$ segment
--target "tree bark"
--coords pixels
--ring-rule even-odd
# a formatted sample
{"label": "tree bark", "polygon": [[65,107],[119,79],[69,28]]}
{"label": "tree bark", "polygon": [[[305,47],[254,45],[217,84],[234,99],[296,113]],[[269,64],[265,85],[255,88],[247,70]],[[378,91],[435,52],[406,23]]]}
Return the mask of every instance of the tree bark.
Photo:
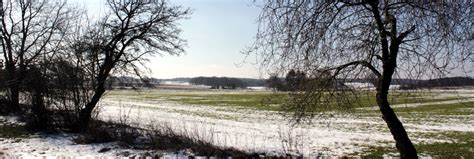
{"label": "tree bark", "polygon": [[98,86],[97,87],[91,100],[86,104],[85,108],[80,111],[78,125],[76,130],[74,131],[83,131],[87,130],[88,127],[92,116],[92,112],[95,107],[100,100],[100,99],[105,92],[104,82],[99,82]]}
{"label": "tree bark", "polygon": [[396,142],[396,146],[400,153],[400,157],[403,159],[408,158],[406,159],[417,158],[417,153],[415,148],[413,144],[409,138],[406,131],[404,127],[390,106],[387,99],[387,95],[385,94],[377,93],[377,102],[379,106],[382,113],[382,117],[386,123],[390,130],[390,131],[394,138]]}
{"label": "tree bark", "polygon": [[[396,142],[396,147],[399,151],[401,159],[410,159],[417,158],[417,152],[413,144],[409,138],[407,133],[404,127],[391,107],[388,101],[388,92],[391,81],[391,75],[393,73],[394,67],[388,70],[384,71],[384,76],[380,79],[378,84],[376,97],[377,103],[382,114],[382,118],[386,123],[390,131]],[[387,75],[390,74],[390,76]]]}
{"label": "tree bark", "polygon": [[33,94],[32,101],[32,107],[33,115],[35,115],[35,125],[34,125],[37,130],[46,130],[51,123],[49,121],[48,114],[50,114],[46,108],[44,104],[44,98],[43,100],[44,95],[43,95],[37,90],[35,90]]}
{"label": "tree bark", "polygon": [[19,88],[18,84],[10,84],[12,85],[8,86],[9,90],[8,99],[9,97],[9,103],[8,108],[11,112],[15,113],[20,111],[19,98]]}
{"label": "tree bark", "polygon": [[76,131],[83,131],[87,130],[88,127],[92,116],[92,112],[95,107],[100,100],[102,96],[105,92],[105,83],[110,72],[115,65],[114,61],[110,60],[110,56],[108,60],[106,59],[102,67],[103,69],[99,75],[97,79],[97,85],[95,88],[94,94],[90,101],[86,104],[85,108],[80,111],[78,125]]}
{"label": "tree bark", "polygon": [[10,58],[10,62],[6,61],[6,69],[8,94],[9,102],[8,106],[8,110],[13,113],[17,113],[21,111],[19,98],[20,92],[20,87],[23,83],[24,77],[25,77],[26,67],[24,66],[16,67]]}

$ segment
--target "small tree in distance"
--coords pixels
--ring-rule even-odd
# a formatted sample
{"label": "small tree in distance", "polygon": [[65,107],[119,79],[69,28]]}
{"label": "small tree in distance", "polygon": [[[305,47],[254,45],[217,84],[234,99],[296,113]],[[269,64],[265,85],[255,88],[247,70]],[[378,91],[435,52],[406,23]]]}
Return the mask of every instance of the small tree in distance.
{"label": "small tree in distance", "polygon": [[[317,87],[308,87],[304,92],[307,98],[289,98],[296,99],[289,106],[294,114],[297,121],[304,117],[313,117],[315,112],[309,111],[313,107],[328,105],[320,100],[330,95],[346,96],[339,90],[330,87],[346,79],[354,79],[364,77],[374,77],[376,89],[376,100],[383,118],[395,140],[401,158],[417,158],[417,153],[403,125],[391,107],[388,100],[389,94],[389,89],[393,76],[398,76],[406,78],[420,78],[434,76],[442,76],[454,69],[463,70],[466,62],[473,62],[473,45],[472,12],[473,2],[468,0],[452,2],[437,1],[433,2],[399,1],[326,1],[290,0],[288,1],[265,1],[262,6],[262,11],[259,17],[259,28],[254,45],[245,53],[249,54],[253,53],[261,59],[261,65],[272,69],[283,70],[295,69],[304,71],[309,74]],[[318,75],[325,75],[317,81]],[[326,89],[320,87],[326,85]]]}
{"label": "small tree in distance", "polygon": [[284,81],[280,78],[279,78],[277,74],[274,74],[270,76],[265,82],[268,88],[274,89],[272,90],[275,91],[281,91],[285,90],[284,88],[285,86]]}
{"label": "small tree in distance", "polygon": [[306,80],[306,74],[303,72],[299,70],[296,71],[292,69],[286,74],[285,80],[286,84],[286,90],[289,91],[299,91],[303,87]]}

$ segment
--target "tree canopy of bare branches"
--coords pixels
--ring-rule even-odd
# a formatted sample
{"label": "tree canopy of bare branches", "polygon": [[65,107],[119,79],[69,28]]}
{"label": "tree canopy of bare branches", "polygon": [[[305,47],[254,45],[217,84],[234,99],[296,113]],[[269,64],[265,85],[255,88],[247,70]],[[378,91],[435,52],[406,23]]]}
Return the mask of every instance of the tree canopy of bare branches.
{"label": "tree canopy of bare branches", "polygon": [[[336,92],[330,86],[340,80],[368,77],[372,78],[376,87],[376,97],[382,116],[390,130],[396,142],[396,146],[400,153],[402,158],[416,158],[417,153],[402,124],[392,109],[387,99],[391,81],[394,76],[409,78],[427,78],[431,76],[447,75],[451,71],[464,72],[472,69],[474,59],[473,54],[473,2],[466,0],[453,2],[437,1],[427,2],[405,1],[333,1],[288,0],[290,1],[267,1],[262,4],[262,11],[258,19],[259,28],[254,45],[247,50],[249,54],[254,53],[264,68],[268,68],[273,71],[294,69],[303,70],[314,77],[324,77],[322,81],[314,83],[306,92],[309,98],[302,98],[293,105],[296,117],[312,116],[311,107],[318,106],[321,101],[313,98],[323,97],[320,92],[331,92],[338,94],[340,90]],[[329,80],[334,82],[323,82]]]}
{"label": "tree canopy of bare branches", "polygon": [[68,26],[70,27],[69,19],[75,17],[76,13],[73,9],[66,7],[66,1],[53,2],[49,1],[32,1],[28,0],[6,1],[0,1],[0,20],[1,44],[2,48],[0,49],[5,66],[6,86],[8,89],[8,95],[10,102],[11,109],[19,110],[19,93],[21,84],[25,78],[27,69],[32,65],[38,62],[38,59],[49,56],[57,51],[56,49],[66,34]]}
{"label": "tree canopy of bare branches", "polygon": [[85,128],[89,122],[93,110],[106,90],[105,89],[105,82],[111,74],[119,72],[126,72],[140,75],[140,66],[145,62],[149,56],[164,54],[178,55],[184,52],[185,41],[179,37],[181,31],[177,25],[177,21],[181,19],[186,18],[190,11],[179,6],[173,6],[164,0],[158,1],[118,1],[108,0],[107,5],[109,9],[108,14],[84,32],[83,36],[74,43],[76,53],[75,57],[81,61],[91,74],[94,93],[90,100],[81,111],[80,116],[80,126],[77,128]]}

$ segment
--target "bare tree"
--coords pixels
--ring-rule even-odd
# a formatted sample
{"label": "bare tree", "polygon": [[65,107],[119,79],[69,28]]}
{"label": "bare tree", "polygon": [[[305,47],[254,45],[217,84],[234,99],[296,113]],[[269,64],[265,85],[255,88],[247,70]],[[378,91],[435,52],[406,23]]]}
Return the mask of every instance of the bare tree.
{"label": "bare tree", "polygon": [[6,86],[8,89],[8,97],[10,102],[10,106],[13,111],[19,111],[19,97],[20,87],[25,78],[27,70],[31,65],[37,62],[40,57],[55,52],[56,47],[64,36],[64,32],[68,25],[68,20],[75,16],[71,14],[71,10],[66,6],[66,2],[34,1],[27,0],[7,1],[0,1],[0,20],[1,44],[2,48],[0,49],[5,65],[6,75]]}
{"label": "bare tree", "polygon": [[247,52],[256,54],[264,68],[294,69],[305,70],[312,78],[325,77],[313,84],[318,87],[309,87],[300,98],[292,98],[297,101],[292,104],[296,119],[314,116],[313,107],[324,105],[320,104],[326,93],[333,95],[341,94],[342,90],[333,86],[342,80],[365,77],[373,77],[376,88],[376,100],[385,121],[396,142],[396,146],[400,153],[401,158],[417,158],[417,153],[402,124],[392,109],[388,100],[390,86],[393,76],[408,78],[425,78],[436,75],[443,76],[453,70],[459,70],[472,69],[473,55],[473,48],[472,41],[474,36],[472,27],[473,15],[472,10],[473,6],[472,1],[466,0],[450,3],[443,1],[426,2],[406,1],[358,1],[354,2],[344,1],[339,2],[329,1],[291,0],[287,1],[266,1],[262,6],[262,11],[259,18],[259,28],[255,43]]}
{"label": "bare tree", "polygon": [[84,66],[88,68],[87,72],[91,75],[91,84],[93,88],[93,95],[81,111],[79,117],[79,123],[78,128],[84,130],[87,126],[91,118],[91,113],[105,92],[106,81],[111,74],[122,72],[133,73],[140,76],[140,68],[150,55],[165,54],[178,55],[184,52],[183,47],[186,43],[179,36],[181,30],[177,28],[177,21],[186,17],[191,12],[179,6],[173,6],[164,0],[156,1],[118,1],[108,0],[107,4],[109,11],[107,15],[96,23],[92,25],[74,45],[76,53],[75,57],[81,60]]}

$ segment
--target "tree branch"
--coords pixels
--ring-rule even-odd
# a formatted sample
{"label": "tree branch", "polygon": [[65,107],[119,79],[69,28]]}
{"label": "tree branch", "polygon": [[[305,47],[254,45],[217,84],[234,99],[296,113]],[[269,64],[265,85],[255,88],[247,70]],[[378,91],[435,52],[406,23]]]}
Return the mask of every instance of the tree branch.
{"label": "tree branch", "polygon": [[352,66],[356,66],[358,65],[363,66],[367,68],[373,72],[378,78],[381,78],[382,76],[380,72],[370,63],[366,61],[354,61],[332,68],[326,69],[326,71],[333,70],[335,70],[334,76],[337,76],[341,70],[342,70],[348,67]]}
{"label": "tree branch", "polygon": [[397,38],[399,41],[403,41],[403,40],[405,37],[416,29],[416,26],[414,25],[412,26],[407,30],[401,33]]}

